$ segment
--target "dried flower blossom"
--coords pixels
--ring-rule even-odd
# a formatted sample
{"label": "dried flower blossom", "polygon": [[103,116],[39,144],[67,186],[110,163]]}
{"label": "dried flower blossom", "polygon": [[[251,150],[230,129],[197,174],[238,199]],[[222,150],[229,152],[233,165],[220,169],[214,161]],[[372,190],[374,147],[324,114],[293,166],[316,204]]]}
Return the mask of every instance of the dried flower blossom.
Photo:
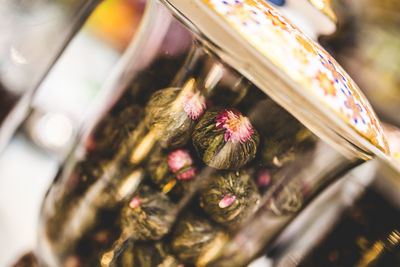
{"label": "dried flower blossom", "polygon": [[175,173],[179,171],[183,168],[189,166],[193,165],[193,161],[190,155],[188,150],[183,150],[179,149],[169,154],[168,159],[168,164],[171,171]]}
{"label": "dried flower blossom", "polygon": [[186,113],[192,120],[196,120],[201,117],[206,108],[206,102],[205,97],[201,94],[199,90],[196,90],[195,94],[191,91],[183,95],[183,99],[182,104],[183,108]]}
{"label": "dried flower blossom", "polygon": [[199,155],[206,164],[217,169],[234,170],[238,170],[255,157],[257,151],[257,147],[259,143],[259,136],[257,132],[252,126],[249,119],[242,114],[238,110],[232,109],[215,109],[207,111],[196,126],[192,136],[193,144]]}
{"label": "dried flower blossom", "polygon": [[155,184],[166,194],[170,192],[179,195],[191,186],[193,181],[197,174],[197,168],[194,164],[193,158],[188,150],[183,150],[181,149],[173,151],[167,154],[160,149],[154,153],[148,162],[147,167],[151,180]]}
{"label": "dried flower blossom", "polygon": [[238,110],[231,108],[233,109],[226,109],[222,110],[216,118],[216,129],[225,129],[224,138],[225,142],[233,142],[233,143],[237,142],[244,143],[249,140],[254,133],[254,131],[249,119],[241,114]]}

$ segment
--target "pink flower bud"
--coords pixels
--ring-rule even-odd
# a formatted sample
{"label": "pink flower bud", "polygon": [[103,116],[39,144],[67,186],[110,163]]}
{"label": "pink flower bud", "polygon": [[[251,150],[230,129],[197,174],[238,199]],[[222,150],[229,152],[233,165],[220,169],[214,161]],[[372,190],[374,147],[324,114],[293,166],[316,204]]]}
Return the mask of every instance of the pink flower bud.
{"label": "pink flower bud", "polygon": [[177,150],[169,154],[168,159],[168,165],[171,171],[175,173],[182,169],[183,167],[187,166],[191,166],[193,163],[193,161],[188,151],[186,150]]}
{"label": "pink flower bud", "polygon": [[179,180],[186,180],[193,179],[196,175],[197,170],[196,168],[192,168],[178,175],[177,178]]}
{"label": "pink flower bud", "polygon": [[236,198],[236,196],[235,195],[229,196],[231,195],[225,195],[221,200],[219,203],[219,207],[222,208],[226,208],[232,205]]}
{"label": "pink flower bud", "polygon": [[136,196],[130,201],[129,206],[130,208],[134,209],[140,207],[141,203],[140,197],[138,196]]}
{"label": "pink flower bud", "polygon": [[206,104],[205,97],[201,94],[199,90],[195,90],[197,91],[193,95],[193,92],[189,92],[183,96],[183,108],[187,115],[193,120],[197,120],[203,113],[206,108]]}
{"label": "pink flower bud", "polygon": [[257,181],[258,186],[264,187],[269,185],[271,181],[271,175],[269,170],[264,170],[258,174]]}

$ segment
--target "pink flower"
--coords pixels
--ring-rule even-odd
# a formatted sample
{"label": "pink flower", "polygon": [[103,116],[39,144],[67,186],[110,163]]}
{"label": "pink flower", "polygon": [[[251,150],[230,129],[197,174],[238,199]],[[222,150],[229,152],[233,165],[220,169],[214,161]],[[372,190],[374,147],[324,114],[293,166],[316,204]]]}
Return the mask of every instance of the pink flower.
{"label": "pink flower", "polygon": [[257,184],[262,187],[268,186],[270,184],[271,180],[271,175],[269,170],[264,170],[258,174],[257,180]]}
{"label": "pink flower", "polygon": [[206,108],[206,104],[205,97],[201,94],[199,90],[195,90],[197,91],[194,93],[190,91],[183,96],[183,108],[187,115],[193,120],[197,120],[203,113]]}
{"label": "pink flower", "polygon": [[177,174],[177,179],[180,180],[186,180],[193,179],[196,175],[197,170],[196,168],[192,168],[188,170],[178,175]]}
{"label": "pink flower", "polygon": [[242,113],[235,109],[223,109],[216,118],[216,129],[226,129],[224,137],[225,142],[231,141],[232,143],[238,142],[243,143],[249,140],[254,132],[254,131],[249,119],[241,114]]}
{"label": "pink flower", "polygon": [[219,203],[219,207],[222,208],[226,208],[232,205],[234,202],[236,198],[236,196],[235,195],[229,196],[231,195],[227,195],[223,197]]}
{"label": "pink flower", "polygon": [[186,150],[177,150],[169,154],[168,159],[168,164],[171,171],[175,173],[182,169],[183,167],[187,166],[191,166],[193,163],[193,161],[188,151]]}
{"label": "pink flower", "polygon": [[130,201],[129,206],[130,208],[134,209],[140,207],[141,203],[140,197],[138,196],[136,196]]}

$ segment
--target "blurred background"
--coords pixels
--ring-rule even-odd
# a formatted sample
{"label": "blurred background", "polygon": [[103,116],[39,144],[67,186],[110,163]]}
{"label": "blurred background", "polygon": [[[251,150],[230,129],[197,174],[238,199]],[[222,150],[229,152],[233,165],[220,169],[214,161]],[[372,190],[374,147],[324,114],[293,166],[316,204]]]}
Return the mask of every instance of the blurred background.
{"label": "blurred background", "polygon": [[[17,92],[12,85],[0,87],[0,127],[11,127],[8,125],[4,126],[6,118],[12,115],[24,95],[29,94],[32,99],[30,108],[14,136],[2,150],[0,156],[0,237],[0,266],[10,266],[24,253],[33,249],[36,242],[36,232],[41,202],[55,174],[60,163],[67,154],[91,106],[98,95],[102,85],[135,33],[139,21],[144,8],[144,1],[128,0],[107,0],[100,4],[73,38],[37,90],[28,89]],[[66,12],[63,5],[57,5],[53,8],[43,11],[50,14],[36,14],[36,8],[25,12],[32,17],[35,13],[39,18],[28,20],[27,25],[39,23],[52,24],[56,19],[46,19],[57,13]],[[53,34],[45,40],[46,44],[61,37]],[[35,1],[39,8],[48,5],[48,1]],[[13,55],[20,60],[24,61],[22,55]],[[0,36],[4,35],[2,26],[0,26]],[[0,9],[7,8],[1,1]],[[21,6],[26,5],[25,1],[20,1]],[[1,76],[3,84],[5,75]],[[65,29],[60,25],[59,30]],[[15,25],[8,25],[11,29]]]}
{"label": "blurred background", "polygon": [[[71,41],[55,64],[48,63],[42,67],[44,74],[48,68],[49,72],[43,81],[36,76],[25,83],[41,85],[36,89],[25,91],[19,88],[27,88],[23,82],[26,73],[17,68],[12,75],[5,72],[11,70],[5,59],[9,58],[14,66],[25,66],[29,58],[30,52],[14,46],[6,46],[2,37],[4,32],[16,29],[19,23],[33,14],[37,25],[53,24],[53,18],[67,9],[63,6],[35,6],[28,10],[19,10],[18,16],[7,25],[0,25],[0,120],[0,128],[15,127],[9,125],[10,117],[20,116],[22,122],[13,136],[0,141],[0,256],[0,266],[10,266],[24,253],[34,249],[36,240],[36,231],[41,202],[46,191],[55,175],[60,162],[67,156],[81,125],[85,123],[87,114],[101,90],[103,84],[134,35],[144,9],[145,0],[104,0],[95,10],[75,36],[73,29],[68,31],[54,54],[62,50],[64,44],[73,36]],[[337,31],[330,36],[320,36],[318,40],[337,60],[355,80],[372,104],[382,121],[400,127],[400,0],[335,0],[331,2],[338,18]],[[15,112],[17,104],[25,100],[27,94],[32,104],[23,112]],[[50,32],[48,42],[52,44],[52,38],[60,37],[56,28],[42,30]],[[7,1],[0,3],[0,14],[6,14],[10,8]],[[341,182],[340,186],[345,187],[354,183],[355,178],[350,175],[348,184]],[[41,56],[53,50],[38,44],[42,49]],[[28,1],[13,1],[13,5],[26,6]],[[33,74],[41,70],[38,65],[34,65]],[[30,39],[42,32],[31,32]],[[393,134],[393,140],[399,140],[399,134]],[[43,57],[38,57],[38,62],[44,62]],[[86,16],[82,15],[78,21],[83,21]],[[60,28],[69,22],[59,23]],[[376,196],[366,196],[370,199]]]}
{"label": "blurred background", "polygon": [[346,70],[367,96],[381,120],[399,126],[400,124],[400,48],[400,1],[396,0],[360,0],[356,1],[346,0],[336,0],[331,2],[338,18],[338,27],[336,33],[329,36],[325,36],[320,38],[321,43],[335,58]]}

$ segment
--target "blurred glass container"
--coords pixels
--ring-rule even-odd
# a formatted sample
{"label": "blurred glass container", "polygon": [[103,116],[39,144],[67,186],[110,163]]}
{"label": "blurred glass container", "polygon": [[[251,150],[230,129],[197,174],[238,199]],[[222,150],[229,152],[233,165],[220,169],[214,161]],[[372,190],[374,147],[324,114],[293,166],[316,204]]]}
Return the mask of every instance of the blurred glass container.
{"label": "blurred glass container", "polygon": [[71,1],[65,1],[59,0],[55,1],[37,0],[33,1],[15,0],[3,0],[0,6],[0,16],[2,21],[0,25],[0,102],[1,107],[0,114],[0,150],[4,147],[19,124],[27,114],[33,93],[64,48],[92,11],[99,2],[95,0],[83,1],[79,0]]}
{"label": "blurred glass container", "polygon": [[355,266],[359,267],[374,266],[387,267],[400,265],[400,207],[399,203],[400,181],[400,129],[384,123],[384,129],[387,136],[391,152],[391,157],[375,159],[353,170],[322,194],[299,216],[285,230],[274,245],[272,251],[267,256],[261,257],[257,261],[270,261],[271,265],[280,267],[303,266],[311,267],[316,266]]}
{"label": "blurred glass container", "polygon": [[353,82],[332,57],[265,1],[257,0],[154,1],[147,2],[145,15],[137,35],[116,67],[105,87],[104,94],[71,154],[59,172],[44,201],[39,238],[39,257],[45,266],[141,266],[149,262],[155,266],[179,266],[183,264],[202,266],[245,266],[286,227],[315,196],[353,167],[378,155],[385,157],[389,152],[383,130],[371,107]]}
{"label": "blurred glass container", "polygon": [[292,224],[283,234],[273,251],[269,256],[273,263],[272,266],[305,266],[309,267],[318,266],[350,266],[365,267],[370,266],[389,267],[400,266],[400,208],[399,203],[400,167],[380,160],[375,160],[366,165],[353,171],[351,176],[340,184],[330,189],[323,198],[319,199]]}
{"label": "blurred glass container", "polygon": [[334,35],[320,39],[322,45],[330,51],[345,68],[360,86],[363,91],[371,101],[379,116],[382,120],[400,127],[400,118],[398,115],[400,112],[400,40],[400,6],[398,1],[390,0],[364,0],[358,1],[342,0],[340,1],[334,1],[334,7],[339,18],[338,30]]}
{"label": "blurred glass container", "polygon": [[38,89],[31,104],[32,111],[24,122],[24,130],[30,137],[35,144],[60,159],[64,158],[70,150],[78,128],[85,122],[86,114],[99,92],[110,71],[128,45],[134,35],[144,9],[144,1],[134,0],[111,0],[102,2],[94,11],[54,65]]}

